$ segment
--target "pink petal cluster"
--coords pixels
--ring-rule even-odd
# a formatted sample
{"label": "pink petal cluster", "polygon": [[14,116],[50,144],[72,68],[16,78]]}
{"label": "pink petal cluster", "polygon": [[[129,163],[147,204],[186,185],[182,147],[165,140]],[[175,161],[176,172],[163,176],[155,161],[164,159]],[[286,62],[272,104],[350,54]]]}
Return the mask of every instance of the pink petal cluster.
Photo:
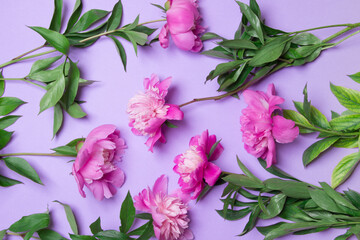
{"label": "pink petal cluster", "polygon": [[156,74],[152,74],[150,78],[145,78],[143,83],[145,89],[145,93],[140,93],[131,98],[128,103],[127,112],[129,115],[129,125],[132,129],[132,132],[137,135],[150,136],[145,144],[150,147],[148,148],[152,153],[154,144],[158,141],[164,143],[167,141],[161,131],[161,127],[166,120],[183,120],[183,113],[177,105],[170,104],[166,104],[165,99],[168,92],[168,89],[171,83],[171,77],[167,78],[161,82]]}
{"label": "pink petal cluster", "polygon": [[137,210],[146,212],[152,214],[154,231],[156,238],[160,240],[190,240],[194,239],[193,235],[189,227],[188,208],[187,203],[189,199],[186,195],[182,195],[179,191],[175,194],[169,195],[167,190],[168,186],[168,181],[167,176],[163,175],[157,179],[152,189],[148,188],[139,193],[139,195],[134,197],[134,205]]}
{"label": "pink petal cluster", "polygon": [[258,158],[266,159],[267,167],[269,167],[276,162],[276,152],[275,141],[279,143],[290,143],[298,136],[299,132],[298,127],[295,127],[295,123],[291,120],[286,119],[281,116],[273,114],[275,110],[281,110],[281,108],[276,105],[283,103],[284,99],[275,95],[275,89],[273,84],[270,84],[266,93],[259,91],[246,90],[242,93],[248,106],[248,107],[242,110],[242,115],[240,119],[241,125],[241,130],[243,134],[242,138],[247,152]]}
{"label": "pink petal cluster", "polygon": [[215,184],[221,173],[221,169],[210,161],[217,160],[223,151],[223,146],[219,143],[213,152],[209,158],[209,156],[211,149],[216,142],[216,135],[209,135],[208,130],[199,135],[192,137],[189,144],[190,148],[186,152],[181,154],[176,157],[174,161],[176,165],[174,166],[173,170],[180,175],[179,181],[178,182],[180,186],[183,193],[189,194],[193,193],[191,199],[196,199],[199,195],[205,186],[205,181],[208,185],[212,186]]}
{"label": "pink petal cluster", "polygon": [[120,161],[126,147],[125,142],[120,136],[120,132],[116,128],[116,126],[108,124],[109,125],[102,125],[92,130],[87,137],[83,145],[79,151],[76,159],[73,165],[72,171],[78,186],[81,196],[86,197],[85,193],[83,190],[84,185],[91,191],[97,200],[101,200],[104,198],[111,198],[117,191],[115,187],[119,188],[123,185],[125,177],[123,171],[115,165],[119,161]]}
{"label": "pink petal cluster", "polygon": [[170,7],[166,14],[167,22],[162,28],[159,37],[160,44],[163,48],[167,48],[169,44],[169,32],[176,46],[183,50],[195,52],[199,52],[203,46],[200,36],[206,29],[200,25],[201,17],[198,10],[197,1],[195,0],[170,0]]}

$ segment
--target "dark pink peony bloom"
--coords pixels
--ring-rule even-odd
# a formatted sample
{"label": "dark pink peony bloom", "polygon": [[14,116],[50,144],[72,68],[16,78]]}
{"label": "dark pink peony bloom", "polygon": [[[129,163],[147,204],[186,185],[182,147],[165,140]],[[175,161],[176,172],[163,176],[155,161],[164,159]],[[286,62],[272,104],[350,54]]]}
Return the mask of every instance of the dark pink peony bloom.
{"label": "dark pink peony bloom", "polygon": [[269,167],[276,162],[276,152],[275,141],[279,143],[290,143],[298,136],[299,132],[298,126],[296,128],[294,122],[278,115],[273,116],[274,110],[281,110],[281,108],[276,105],[283,103],[284,99],[275,95],[275,89],[273,84],[270,84],[266,93],[259,91],[246,90],[242,93],[248,106],[248,107],[242,110],[242,115],[240,119],[241,125],[241,130],[243,134],[243,143],[244,141],[246,151],[256,157],[265,159],[267,163],[267,167]]}
{"label": "dark pink peony bloom", "polygon": [[205,30],[200,24],[201,18],[198,10],[197,1],[195,0],[170,0],[170,7],[166,13],[167,23],[163,27],[159,35],[160,44],[163,48],[167,48],[169,44],[169,32],[176,46],[183,50],[195,52],[199,52],[203,46],[200,36]]}
{"label": "dark pink peony bloom", "polygon": [[208,185],[212,186],[215,184],[221,173],[221,169],[210,161],[217,160],[223,151],[223,146],[219,143],[216,147],[210,158],[208,156],[213,145],[217,142],[215,135],[209,135],[208,130],[199,135],[192,137],[189,144],[190,148],[184,153],[177,156],[174,161],[175,163],[174,171],[180,175],[179,181],[178,182],[180,186],[183,193],[189,194],[193,193],[191,199],[196,199],[199,195],[205,186],[205,181]]}
{"label": "dark pink peony bloom", "polygon": [[157,75],[152,74],[150,79],[148,78],[144,78],[144,84],[145,92],[137,94],[129,100],[127,111],[130,121],[129,125],[132,129],[132,132],[137,135],[149,136],[146,145],[149,146],[149,149],[152,153],[154,144],[158,141],[164,143],[167,141],[161,131],[161,127],[166,120],[183,120],[183,113],[177,105],[169,104],[164,103],[171,82],[171,78],[160,81]]}
{"label": "dark pink peony bloom", "polygon": [[152,189],[148,188],[139,193],[139,195],[134,197],[134,205],[137,210],[152,214],[154,231],[156,238],[160,240],[190,240],[194,239],[193,235],[188,225],[190,221],[188,217],[188,208],[187,203],[189,200],[187,195],[182,195],[180,191],[172,195],[168,195],[168,181],[167,176],[163,175],[157,179]]}
{"label": "dark pink peony bloom", "polygon": [[120,137],[120,133],[114,125],[107,124],[109,125],[103,125],[96,128],[90,132],[83,145],[79,151],[76,159],[73,165],[73,169],[72,171],[78,185],[81,196],[86,197],[85,193],[83,190],[84,185],[89,188],[97,200],[101,200],[104,198],[111,198],[117,191],[115,187],[119,188],[123,185],[125,177],[123,171],[115,165],[119,161],[120,161],[126,147],[124,140]]}

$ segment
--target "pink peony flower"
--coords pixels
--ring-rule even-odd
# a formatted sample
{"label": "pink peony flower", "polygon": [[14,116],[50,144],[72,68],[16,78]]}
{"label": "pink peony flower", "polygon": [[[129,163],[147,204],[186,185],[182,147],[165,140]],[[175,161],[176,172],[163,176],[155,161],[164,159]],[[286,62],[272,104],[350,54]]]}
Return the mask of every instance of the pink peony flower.
{"label": "pink peony flower", "polygon": [[275,95],[275,89],[273,84],[270,84],[266,93],[259,91],[246,90],[242,93],[248,106],[248,107],[242,110],[242,115],[240,119],[241,125],[241,130],[243,134],[242,138],[247,152],[258,158],[266,159],[267,167],[269,167],[276,162],[276,156],[275,141],[279,143],[290,143],[298,136],[299,132],[298,127],[295,127],[295,123],[291,120],[286,119],[281,116],[273,114],[275,110],[281,110],[281,108],[276,105],[283,103],[284,99]]}
{"label": "pink peony flower", "polygon": [[81,196],[86,197],[86,196],[83,190],[84,185],[91,190],[97,200],[101,200],[104,198],[111,198],[117,191],[115,187],[119,188],[123,185],[125,177],[123,171],[115,165],[119,161],[120,161],[126,147],[124,140],[120,137],[120,133],[114,125],[107,124],[109,125],[103,125],[96,128],[90,132],[83,145],[79,151],[76,159],[73,165],[73,174],[78,185]]}
{"label": "pink peony flower", "polygon": [[154,231],[156,238],[160,240],[190,240],[194,239],[193,235],[188,225],[190,221],[188,217],[188,208],[187,203],[189,200],[186,195],[182,195],[180,191],[176,192],[175,194],[169,195],[167,190],[168,186],[168,181],[167,176],[163,175],[157,179],[152,190],[149,187],[138,194],[140,195],[134,197],[134,205],[137,210],[146,212],[152,214]]}
{"label": "pink peony flower", "polygon": [[199,52],[203,46],[200,36],[206,29],[200,25],[201,17],[198,10],[197,1],[195,0],[170,0],[170,7],[166,13],[167,23],[163,26],[159,35],[160,44],[163,48],[167,48],[169,44],[169,32],[176,46],[183,50],[195,52]]}
{"label": "pink peony flower", "polygon": [[129,126],[132,127],[132,132],[137,135],[150,136],[145,144],[150,147],[148,148],[152,153],[154,145],[158,140],[163,143],[167,142],[161,131],[161,127],[166,120],[183,120],[183,113],[177,105],[170,104],[166,104],[165,100],[171,81],[171,76],[160,82],[158,75],[152,74],[150,79],[145,77],[144,82],[145,93],[140,93],[136,95],[129,100],[127,111],[130,121]]}
{"label": "pink peony flower", "polygon": [[176,165],[173,170],[180,175],[179,181],[178,182],[181,188],[181,191],[187,194],[194,193],[191,199],[196,199],[199,195],[205,186],[205,182],[212,187],[215,184],[221,173],[220,168],[214,164],[210,162],[219,158],[220,155],[223,151],[223,146],[219,143],[216,147],[210,158],[208,156],[213,145],[217,142],[215,135],[209,135],[208,130],[199,135],[192,137],[189,144],[190,148],[184,153],[177,156],[174,161]]}

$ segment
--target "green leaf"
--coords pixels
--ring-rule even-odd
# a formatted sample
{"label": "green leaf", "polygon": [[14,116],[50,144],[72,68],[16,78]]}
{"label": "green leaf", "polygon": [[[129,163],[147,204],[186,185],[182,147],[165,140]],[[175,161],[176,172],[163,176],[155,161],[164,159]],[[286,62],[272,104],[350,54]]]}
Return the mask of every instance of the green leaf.
{"label": "green leaf", "polygon": [[100,240],[127,240],[128,238],[129,237],[125,234],[114,230],[105,230],[107,231],[98,232],[95,236]]}
{"label": "green leaf", "polygon": [[39,214],[34,214],[22,217],[22,218],[13,224],[9,227],[9,230],[13,232],[25,232],[30,231],[35,232],[41,229],[47,228],[49,225],[50,221],[50,217],[48,213],[41,213]]}
{"label": "green leaf", "polygon": [[135,218],[146,220],[152,220],[152,215],[148,213],[143,213],[139,214],[137,214],[136,213]]}
{"label": "green leaf", "polygon": [[58,233],[52,230],[48,229],[44,229],[37,231],[37,232],[41,240],[65,240],[67,239],[63,237]]}
{"label": "green leaf", "polygon": [[263,188],[264,186],[264,184],[254,180],[251,178],[247,176],[240,174],[230,174],[225,177],[223,177],[223,181],[224,180],[227,182],[234,184],[234,185],[249,188]]}
{"label": "green leaf", "polygon": [[77,32],[81,32],[88,29],[89,27],[98,21],[102,19],[106,16],[107,16],[109,12],[107,11],[102,10],[98,9],[92,9],[82,15],[77,23],[72,27],[70,32],[72,33]]}
{"label": "green leaf", "polygon": [[68,39],[63,35],[55,31],[51,30],[41,27],[30,27],[30,28],[38,33],[52,46],[57,50],[62,53],[65,54],[67,54],[70,46]]}
{"label": "green leaf", "polygon": [[65,93],[65,103],[68,108],[74,101],[76,97],[78,90],[80,76],[80,72],[76,64],[70,60],[70,67],[68,75],[68,84],[67,89]]}
{"label": "green leaf", "polygon": [[317,189],[310,189],[309,192],[312,199],[319,207],[327,211],[338,213],[342,213],[341,209],[338,206],[333,199],[328,196],[325,191]]}
{"label": "green leaf", "polygon": [[61,127],[63,122],[63,111],[59,103],[54,106],[54,115],[53,132],[53,137],[55,137],[55,136]]}
{"label": "green leaf", "polygon": [[4,148],[8,143],[11,139],[13,132],[9,132],[2,129],[0,129],[0,150]]}
{"label": "green leaf", "polygon": [[339,193],[337,192],[326,183],[324,182],[320,182],[320,184],[328,196],[330,196],[336,203],[348,208],[355,210],[359,210],[354,206]]}
{"label": "green leaf", "polygon": [[21,184],[23,183],[14,179],[8,178],[1,175],[0,176],[0,186],[3,187],[8,187],[13,186],[17,184]]}
{"label": "green leaf", "polygon": [[42,98],[40,102],[40,113],[47,109],[56,105],[64,94],[65,86],[65,79],[64,75],[60,75],[59,77],[54,83],[48,90]]}
{"label": "green leaf", "polygon": [[226,211],[222,210],[216,210],[218,214],[222,217],[227,220],[233,221],[238,220],[243,218],[251,212],[251,208],[246,208],[239,210],[235,210],[227,209],[226,213],[223,213]]}
{"label": "green leaf", "polygon": [[201,54],[208,56],[217,58],[233,60],[233,57],[221,51],[213,50],[208,50],[206,51],[202,51]]}
{"label": "green leaf", "polygon": [[340,103],[342,105],[353,112],[360,113],[360,92],[355,90],[339,86],[333,85],[331,82],[330,87],[332,92],[336,97]]}
{"label": "green leaf", "polygon": [[7,229],[3,230],[1,230],[0,233],[0,239],[4,239],[5,236],[7,232]]}
{"label": "green leaf", "polygon": [[348,75],[351,79],[358,83],[360,83],[360,72],[350,75]]}
{"label": "green leaf", "polygon": [[250,215],[249,219],[243,230],[241,234],[237,235],[239,236],[242,236],[251,231],[256,225],[257,220],[259,215],[261,211],[260,207],[256,206],[252,211]]}
{"label": "green leaf", "polygon": [[140,236],[146,229],[151,221],[148,221],[150,222],[144,224],[138,228],[137,228],[127,234],[130,236],[132,236],[136,235]]}
{"label": "green leaf", "polygon": [[0,100],[0,116],[3,116],[8,114],[12,112],[21,105],[25,103],[25,102],[17,98],[13,97],[1,97]]}
{"label": "green leaf", "polygon": [[133,23],[126,25],[124,29],[126,31],[132,30],[133,29],[137,26],[139,22],[139,18],[140,16],[138,15],[133,22]]}
{"label": "green leaf", "polygon": [[104,230],[101,227],[101,221],[100,216],[96,221],[91,224],[90,227],[91,233],[95,235],[96,234]]}
{"label": "green leaf", "polygon": [[18,120],[21,116],[15,115],[10,115],[8,116],[7,116],[0,118],[0,129],[4,129],[10,126]]}
{"label": "green leaf", "polygon": [[261,234],[265,236],[266,235],[274,229],[278,228],[280,226],[286,222],[279,222],[277,223],[272,225],[261,227],[257,227],[257,229]]}
{"label": "green leaf", "polygon": [[333,137],[329,137],[316,142],[306,149],[303,154],[303,162],[304,166],[307,166],[308,165],[314,160],[323,152],[333,145],[333,144],[340,138],[335,136]]}
{"label": "green leaf", "polygon": [[126,197],[123,202],[121,207],[120,214],[121,226],[120,228],[121,232],[126,233],[128,232],[132,225],[134,221],[135,217],[135,209],[132,198],[130,194],[130,192],[128,192]]}
{"label": "green leaf", "polygon": [[123,7],[121,1],[122,0],[119,0],[114,6],[112,13],[108,20],[107,29],[107,31],[111,31],[117,29],[119,26],[121,22],[122,18],[123,11]]}
{"label": "green leaf", "polygon": [[349,229],[346,233],[338,236],[333,240],[346,240],[352,236],[354,234],[350,232],[349,233]]}
{"label": "green leaf", "polygon": [[281,218],[296,222],[300,220],[301,221],[313,221],[314,219],[310,217],[304,211],[294,204],[285,204],[284,208],[283,209],[279,215]]}
{"label": "green leaf", "polygon": [[[0,97],[3,96],[5,89],[5,81],[4,80],[0,80]],[[4,78],[4,77],[2,73],[2,71],[0,71],[0,78]]]}
{"label": "green leaf", "polygon": [[77,152],[75,146],[61,146],[56,148],[50,149],[52,150],[59,154],[70,156],[74,156],[75,157],[77,156]]}
{"label": "green leaf", "polygon": [[52,19],[50,25],[49,29],[52,30],[57,31],[55,32],[60,32],[61,27],[62,13],[63,1],[61,0],[54,0],[54,11]]}
{"label": "green leaf", "polygon": [[29,75],[30,76],[35,73],[47,69],[54,63],[59,60],[62,56],[62,55],[54,57],[39,60],[34,63],[31,68]]}
{"label": "green leaf", "polygon": [[283,116],[287,119],[289,119],[295,122],[296,123],[300,123],[300,124],[305,126],[306,127],[312,128],[313,127],[305,117],[299,113],[295,111],[291,110],[283,110]]}
{"label": "green leaf", "polygon": [[67,33],[71,30],[74,25],[78,20],[81,14],[82,10],[82,0],[76,0],[73,10],[72,14],[69,19],[65,33]]}
{"label": "green leaf", "polygon": [[205,33],[201,36],[201,40],[204,41],[215,39],[225,39],[219,35],[215,33],[209,32],[207,32]]}
{"label": "green leaf", "polygon": [[164,11],[165,13],[166,11],[166,9],[160,5],[151,3],[151,5],[152,5]]}
{"label": "green leaf", "polygon": [[119,40],[112,36],[107,36],[112,39],[115,44],[116,47],[119,55],[121,59],[124,69],[124,70],[126,73],[127,58],[125,50],[123,46]]}
{"label": "green leaf", "polygon": [[281,56],[286,45],[292,38],[286,35],[278,37],[277,37],[273,39],[268,42],[257,51],[255,56],[250,60],[249,64],[252,66],[257,67],[267,63],[272,62],[276,60]]}
{"label": "green leaf", "polygon": [[262,216],[263,219],[268,219],[273,218],[278,215],[279,215],[282,210],[283,210],[286,200],[286,195],[282,193],[280,194],[278,194],[272,197],[268,205],[267,206],[267,213],[266,213],[263,215]]}
{"label": "green leaf", "polygon": [[321,43],[321,40],[314,35],[310,33],[306,32],[305,32],[303,33],[302,33],[295,35],[291,42],[298,45],[312,45]]}
{"label": "green leaf", "polygon": [[71,239],[74,240],[96,240],[98,239],[92,236],[84,235],[77,235],[69,234]]}
{"label": "green leaf", "polygon": [[336,166],[333,171],[331,178],[331,185],[334,189],[335,188],[341,184],[346,180],[347,180],[352,173],[359,162],[360,160],[360,156],[359,152],[357,152],[349,155],[343,158]]}
{"label": "green leaf", "polygon": [[55,200],[54,202],[61,204],[64,208],[66,215],[66,217],[71,228],[74,234],[78,235],[78,228],[75,217],[71,208],[69,205],[62,203],[59,201]]}
{"label": "green leaf", "polygon": [[243,164],[238,157],[239,156],[235,156],[237,157],[237,161],[238,165],[245,175],[258,182],[262,184],[262,181],[258,178]]}
{"label": "green leaf", "polygon": [[258,17],[251,9],[249,6],[241,2],[237,1],[238,4],[243,15],[245,15],[250,24],[255,30],[257,36],[262,44],[264,44],[264,36],[262,27],[261,22]]}
{"label": "green leaf", "polygon": [[147,226],[143,233],[139,236],[138,240],[147,240],[154,236],[154,228],[152,222],[153,221],[149,221],[147,224]]}
{"label": "green leaf", "polygon": [[335,143],[334,145],[333,143],[333,147],[342,148],[357,148],[358,146],[358,139],[357,137],[355,138],[341,138],[336,142]]}
{"label": "green leaf", "polygon": [[171,121],[166,120],[164,123],[167,127],[172,128],[177,128],[179,127],[175,125],[170,122]]}
{"label": "green leaf", "polygon": [[275,178],[271,178],[264,181],[265,187],[271,190],[276,190],[280,191],[286,195],[286,196],[294,198],[305,199],[310,198],[309,191],[308,192],[309,186],[305,183],[301,182],[297,182],[288,180],[284,180]]}
{"label": "green leaf", "polygon": [[225,63],[222,63],[217,65],[214,71],[211,75],[210,79],[214,79],[214,78],[231,70],[239,66],[245,62],[244,60],[237,60],[229,62]]}
{"label": "green leaf", "polygon": [[350,189],[348,191],[344,191],[344,193],[347,199],[349,199],[353,205],[357,207],[359,210],[360,208],[360,194],[357,192]]}
{"label": "green leaf", "polygon": [[29,75],[29,78],[35,80],[42,82],[47,83],[54,81],[57,79],[63,74],[61,69],[60,68],[56,68],[52,70],[51,70],[36,72]]}
{"label": "green leaf", "polygon": [[341,116],[331,120],[330,123],[331,126],[333,130],[338,131],[345,131],[343,132],[355,131],[359,129],[360,127],[360,114],[356,114],[352,115],[347,115]]}
{"label": "green leaf", "polygon": [[208,157],[207,155],[208,159],[211,159],[212,156],[217,147],[220,143],[222,139],[219,140],[212,145],[208,155]]}
{"label": "green leaf", "polygon": [[129,37],[132,42],[132,40],[134,41],[138,44],[140,45],[144,45],[147,41],[147,37],[148,37],[145,33],[132,31],[124,31],[125,34]]}
{"label": "green leaf", "polygon": [[257,0],[250,0],[250,9],[257,15],[260,20],[261,20],[261,12],[259,7],[256,1]]}
{"label": "green leaf", "polygon": [[67,110],[66,108],[67,113],[72,117],[75,118],[82,118],[86,116],[87,114],[83,111],[81,107],[78,103],[75,102],[71,104]]}
{"label": "green leaf", "polygon": [[315,125],[324,129],[329,129],[330,127],[330,125],[326,117],[317,109],[313,106],[311,106],[310,109],[310,121]]}
{"label": "green leaf", "polygon": [[31,166],[27,161],[22,158],[16,157],[7,157],[3,159],[7,167],[17,173],[39,184],[43,184],[40,179],[37,173]]}
{"label": "green leaf", "polygon": [[262,167],[267,171],[272,174],[281,178],[289,179],[297,181],[301,181],[296,178],[292,176],[278,168],[273,165],[271,167],[267,167],[266,161],[260,158],[258,158],[258,160]]}
{"label": "green leaf", "polygon": [[230,48],[233,49],[251,49],[256,50],[258,49],[255,44],[254,45],[251,41],[243,39],[236,39],[234,40],[225,40],[221,42],[217,43],[220,45],[224,47]]}

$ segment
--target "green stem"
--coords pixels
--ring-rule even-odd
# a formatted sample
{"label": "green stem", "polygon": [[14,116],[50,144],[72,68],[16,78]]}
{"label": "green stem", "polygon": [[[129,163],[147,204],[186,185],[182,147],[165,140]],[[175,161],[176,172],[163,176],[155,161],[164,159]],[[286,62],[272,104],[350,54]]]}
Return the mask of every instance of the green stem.
{"label": "green stem", "polygon": [[29,59],[44,55],[58,51],[55,49],[48,51],[32,55],[25,57],[12,60],[0,65],[0,69],[12,64],[18,62]]}
{"label": "green stem", "polygon": [[336,46],[340,44],[346,40],[352,37],[353,36],[354,36],[359,33],[360,33],[360,30],[356,31],[353,33],[349,35],[337,42],[329,46],[322,48],[323,50],[331,48]]}
{"label": "green stem", "polygon": [[39,84],[33,82],[25,78],[0,78],[0,81],[10,81],[8,80],[15,81],[23,81],[36,86],[42,88],[46,90],[46,87]]}
{"label": "green stem", "polygon": [[[12,232],[6,232],[6,235],[19,236],[23,238],[24,238],[25,234],[16,233]],[[30,238],[35,239],[41,239],[38,237],[33,236]]]}
{"label": "green stem", "polygon": [[61,157],[74,157],[72,156],[66,155],[54,153],[9,153],[5,154],[0,154],[0,157],[17,156],[44,156]]}
{"label": "green stem", "polygon": [[360,135],[360,132],[346,133],[333,131],[327,130],[320,128],[315,127],[311,127],[307,125],[302,124],[298,122],[295,122],[297,126],[302,127],[307,129],[312,130],[319,132],[327,133],[336,136],[340,136],[351,137],[349,136],[355,137]]}
{"label": "green stem", "polygon": [[47,90],[46,87],[39,84],[33,82],[26,79],[24,81],[28,83],[41,88]]}
{"label": "green stem", "polygon": [[[116,32],[119,31],[123,30],[126,27],[121,27],[121,28],[113,30],[98,34],[82,40],[78,42],[82,43],[99,37],[111,34]],[[166,21],[166,19],[157,19],[159,20],[154,20],[141,23],[136,26],[138,26],[152,23]]]}
{"label": "green stem", "polygon": [[45,44],[43,45],[42,45],[29,51],[22,54],[12,59],[13,60],[19,59],[22,58],[27,55],[41,49],[42,48],[46,46]]}
{"label": "green stem", "polygon": [[293,34],[306,32],[311,31],[322,29],[337,27],[350,27],[354,28],[354,26],[356,27],[360,26],[360,23],[357,23],[353,24],[340,24],[330,25],[318,27],[306,29],[298,31],[288,33],[291,34]]}

